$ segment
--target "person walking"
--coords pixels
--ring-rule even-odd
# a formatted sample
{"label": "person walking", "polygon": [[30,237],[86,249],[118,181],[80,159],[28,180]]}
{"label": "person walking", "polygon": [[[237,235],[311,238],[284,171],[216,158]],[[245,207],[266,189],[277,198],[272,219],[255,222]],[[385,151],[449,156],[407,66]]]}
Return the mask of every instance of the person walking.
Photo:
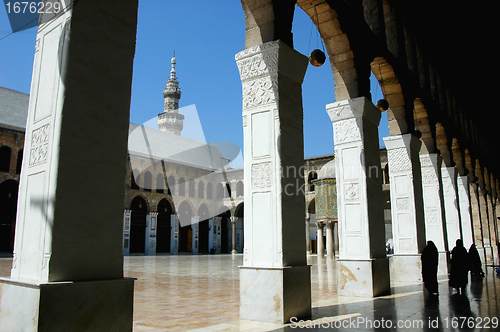
{"label": "person walking", "polygon": [[437,279],[438,265],[438,250],[433,241],[427,241],[427,245],[422,252],[421,256],[422,264],[422,275],[425,287],[431,295],[438,295],[438,283]]}
{"label": "person walking", "polygon": [[451,260],[450,283],[449,281],[450,286],[457,289],[458,294],[465,292],[465,288],[468,282],[468,272],[470,269],[470,265],[468,253],[464,246],[461,239],[457,239],[456,244],[451,253]]}
{"label": "person walking", "polygon": [[476,247],[475,244],[471,244],[468,254],[470,263],[470,268],[471,276],[484,276],[484,273],[482,269],[482,265],[480,257]]}

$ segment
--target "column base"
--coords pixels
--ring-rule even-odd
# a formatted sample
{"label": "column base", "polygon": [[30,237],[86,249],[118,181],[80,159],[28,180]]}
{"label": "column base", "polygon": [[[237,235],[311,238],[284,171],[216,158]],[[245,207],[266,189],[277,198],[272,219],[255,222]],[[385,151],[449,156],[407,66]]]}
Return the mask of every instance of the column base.
{"label": "column base", "polygon": [[359,297],[373,297],[390,294],[390,285],[389,262],[387,257],[367,260],[347,260],[341,259],[337,260],[338,264],[339,277],[338,280],[338,295],[342,296]]}
{"label": "column base", "polygon": [[421,262],[421,258],[419,254],[413,255],[399,255],[395,254],[392,258],[393,281],[398,282],[402,282],[421,283],[422,281]]}
{"label": "column base", "polygon": [[283,324],[289,322],[291,318],[304,319],[309,319],[311,316],[311,286],[310,265],[290,267],[274,268],[240,267],[240,319],[244,319],[274,323],[279,323]]}
{"label": "column base", "polygon": [[121,331],[132,331],[133,315],[133,307],[134,279],[130,278],[81,282],[58,282],[42,284],[30,284],[13,281],[7,278],[0,278],[0,331],[36,331],[40,332],[81,330],[98,332]]}

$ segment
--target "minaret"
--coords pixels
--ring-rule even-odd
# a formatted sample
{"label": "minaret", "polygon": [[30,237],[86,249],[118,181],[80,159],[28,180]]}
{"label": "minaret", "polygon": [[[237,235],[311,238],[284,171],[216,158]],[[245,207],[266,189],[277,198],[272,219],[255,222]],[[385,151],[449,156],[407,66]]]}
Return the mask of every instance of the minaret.
{"label": "minaret", "polygon": [[176,65],[175,51],[171,61],[172,67],[170,73],[170,78],[166,82],[166,87],[163,91],[164,101],[164,112],[158,115],[158,125],[160,130],[178,135],[180,135],[183,128],[183,123],[184,115],[180,114],[178,110],[179,106],[179,100],[181,97],[181,91],[179,88],[179,81],[177,80],[175,67]]}

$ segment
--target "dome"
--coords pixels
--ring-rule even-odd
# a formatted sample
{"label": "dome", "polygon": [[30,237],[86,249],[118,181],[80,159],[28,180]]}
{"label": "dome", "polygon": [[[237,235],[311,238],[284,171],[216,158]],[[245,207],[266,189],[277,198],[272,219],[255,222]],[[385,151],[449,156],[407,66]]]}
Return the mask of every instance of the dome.
{"label": "dome", "polygon": [[332,160],[325,164],[320,170],[318,174],[318,180],[323,179],[328,179],[335,178],[336,176],[336,170],[335,161],[333,158]]}

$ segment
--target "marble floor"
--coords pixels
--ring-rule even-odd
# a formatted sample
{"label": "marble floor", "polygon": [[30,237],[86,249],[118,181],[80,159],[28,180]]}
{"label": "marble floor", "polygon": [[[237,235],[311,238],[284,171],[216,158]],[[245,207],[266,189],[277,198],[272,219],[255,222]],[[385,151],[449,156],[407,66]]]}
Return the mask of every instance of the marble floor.
{"label": "marble floor", "polygon": [[[371,299],[341,297],[337,295],[336,261],[332,259],[319,258],[314,255],[308,257],[308,263],[312,265],[312,320],[283,325],[249,321],[239,319],[239,267],[242,263],[242,255],[162,255],[158,256],[129,256],[124,259],[124,276],[136,278],[134,298],[134,332],[184,331],[198,332],[221,331],[293,331],[301,328],[314,331],[476,331],[483,330],[500,331],[500,302],[500,277],[496,276],[492,267],[485,267],[486,277],[478,280],[470,280],[465,295],[458,295],[448,287],[448,279],[444,276],[440,278],[440,292],[438,297],[428,296],[421,284],[392,284],[392,295]],[[12,258],[0,258],[0,275],[4,276],[9,274]]]}

